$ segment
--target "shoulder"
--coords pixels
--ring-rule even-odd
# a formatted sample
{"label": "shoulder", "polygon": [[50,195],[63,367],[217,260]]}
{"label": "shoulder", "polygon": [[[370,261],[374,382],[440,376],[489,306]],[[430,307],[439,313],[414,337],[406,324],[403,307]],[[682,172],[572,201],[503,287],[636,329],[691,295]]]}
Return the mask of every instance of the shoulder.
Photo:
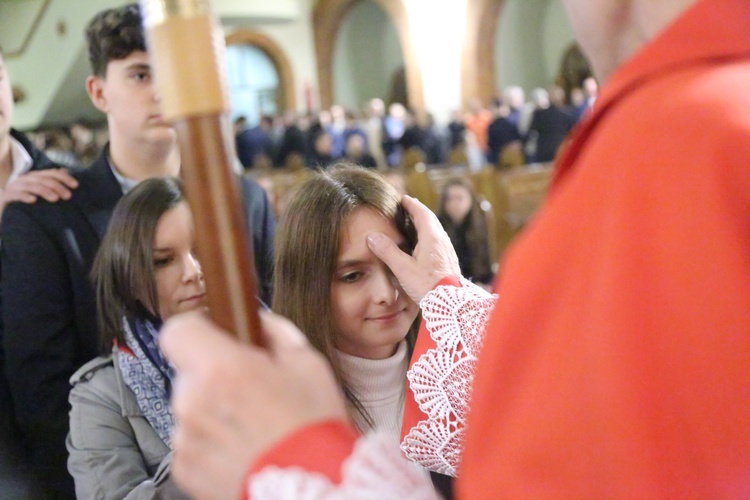
{"label": "shoulder", "polygon": [[619,118],[618,124],[629,121],[642,127],[661,130],[659,137],[679,136],[698,132],[710,134],[712,128],[750,130],[750,115],[746,112],[750,105],[750,96],[746,90],[750,85],[750,62],[740,61],[732,63],[695,65],[684,69],[671,71],[645,82],[620,100],[623,105],[615,106],[613,117]]}
{"label": "shoulder", "polygon": [[95,358],[82,366],[74,373],[70,379],[71,386],[75,386],[80,383],[90,382],[98,374],[106,374],[110,371],[114,380],[114,363],[113,356],[109,355]]}
{"label": "shoulder", "polygon": [[61,168],[61,166],[52,161],[44,152],[39,149],[30,141],[26,135],[12,128],[10,132],[11,137],[17,141],[27,152],[31,158],[33,163],[32,162],[31,170],[41,170],[53,168]]}
{"label": "shoulder", "polygon": [[265,190],[253,179],[240,175],[239,178],[243,196],[246,205],[248,209],[253,208],[264,208],[269,204]]}

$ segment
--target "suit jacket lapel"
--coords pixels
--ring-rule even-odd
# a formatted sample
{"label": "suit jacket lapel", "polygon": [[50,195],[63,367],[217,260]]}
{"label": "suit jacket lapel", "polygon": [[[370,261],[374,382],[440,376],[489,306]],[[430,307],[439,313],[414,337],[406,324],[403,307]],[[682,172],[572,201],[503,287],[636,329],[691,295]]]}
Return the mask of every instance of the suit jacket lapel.
{"label": "suit jacket lapel", "polygon": [[78,178],[80,186],[76,191],[73,199],[80,208],[100,240],[104,237],[113,208],[122,196],[122,190],[120,185],[112,172],[108,159],[108,145],[89,168],[82,172]]}

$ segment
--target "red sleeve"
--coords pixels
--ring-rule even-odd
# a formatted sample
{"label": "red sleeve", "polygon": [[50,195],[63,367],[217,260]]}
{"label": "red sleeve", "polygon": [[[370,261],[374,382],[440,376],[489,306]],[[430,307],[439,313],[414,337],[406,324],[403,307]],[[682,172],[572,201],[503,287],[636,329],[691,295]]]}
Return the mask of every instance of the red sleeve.
{"label": "red sleeve", "polygon": [[355,429],[348,423],[337,420],[327,420],[322,422],[309,425],[293,432],[259,457],[253,464],[249,471],[249,475],[255,474],[267,466],[286,467],[299,467],[309,472],[323,474],[336,484],[341,482],[341,466],[344,460],[352,453],[354,445],[359,436]]}
{"label": "red sleeve", "polygon": [[[412,393],[407,387],[402,425],[401,436],[402,440],[407,433],[421,421],[428,418],[420,409]],[[436,348],[436,343],[431,337],[423,320],[420,325],[416,343],[411,358],[409,368],[411,369],[414,363],[424,354],[429,350]],[[450,286],[461,287],[460,277],[454,276],[444,278],[435,285],[435,289],[439,286]]]}

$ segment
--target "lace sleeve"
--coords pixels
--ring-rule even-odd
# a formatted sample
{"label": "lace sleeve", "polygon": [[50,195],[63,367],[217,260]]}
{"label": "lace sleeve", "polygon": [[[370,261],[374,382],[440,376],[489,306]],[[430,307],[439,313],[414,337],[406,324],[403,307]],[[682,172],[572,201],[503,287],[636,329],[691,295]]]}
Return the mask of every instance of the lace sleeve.
{"label": "lace sleeve", "polygon": [[498,297],[462,278],[460,286],[439,286],[427,294],[420,303],[426,328],[436,345],[427,351],[413,364],[408,373],[408,379],[417,404],[426,418],[418,423],[404,437],[401,447],[407,458],[430,470],[455,477],[460,462],[463,445],[463,435],[478,353],[482,344],[484,327]]}
{"label": "lace sleeve", "polygon": [[321,500],[372,499],[398,500],[402,499],[417,500],[435,500],[440,498],[433,488],[429,478],[413,464],[406,461],[392,441],[392,437],[383,434],[373,433],[358,440],[352,453],[342,464],[342,480],[340,484],[334,484],[326,475],[310,472],[298,467],[287,467],[267,466],[251,477],[248,486],[249,498],[253,500]]}

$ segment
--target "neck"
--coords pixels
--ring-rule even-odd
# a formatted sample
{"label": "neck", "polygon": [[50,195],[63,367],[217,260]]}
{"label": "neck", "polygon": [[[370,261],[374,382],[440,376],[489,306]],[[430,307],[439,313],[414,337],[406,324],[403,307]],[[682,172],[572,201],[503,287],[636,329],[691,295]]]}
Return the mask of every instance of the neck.
{"label": "neck", "polygon": [[624,4],[621,8],[620,16],[623,21],[620,24],[620,30],[613,36],[614,42],[610,47],[609,56],[593,63],[596,76],[601,82],[606,81],[617,68],[658,35],[685,11],[699,0],[633,0]]}
{"label": "neck", "polygon": [[175,141],[169,141],[153,144],[146,143],[130,144],[125,141],[119,141],[116,137],[112,137],[110,144],[110,155],[112,163],[119,173],[128,178],[140,181],[148,178],[170,176],[178,176],[180,169],[180,159],[179,150]]}
{"label": "neck", "polygon": [[649,40],[657,35],[695,3],[699,0],[662,0],[658,1],[648,0],[639,0],[634,7],[634,20],[638,25],[646,38]]}

